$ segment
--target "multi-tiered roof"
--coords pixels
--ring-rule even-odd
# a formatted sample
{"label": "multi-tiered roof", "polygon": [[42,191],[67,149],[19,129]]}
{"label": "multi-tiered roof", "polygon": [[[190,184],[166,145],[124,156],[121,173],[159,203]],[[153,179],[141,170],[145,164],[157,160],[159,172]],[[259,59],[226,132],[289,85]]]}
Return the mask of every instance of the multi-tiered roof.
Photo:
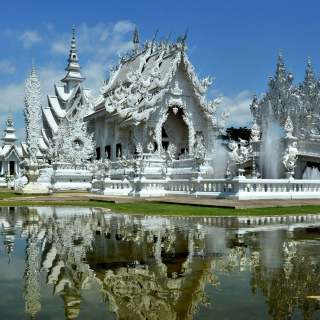
{"label": "multi-tiered roof", "polygon": [[90,89],[83,89],[81,84],[86,79],[79,73],[82,68],[78,63],[79,59],[77,54],[75,36],[75,28],[73,25],[73,34],[71,44],[71,48],[68,61],[68,65],[65,70],[69,73],[61,80],[65,84],[54,84],[55,91],[55,95],[48,95],[48,106],[42,108],[43,116],[43,127],[42,134],[46,145],[48,145],[50,139],[58,132],[59,124],[64,122],[67,118],[73,114],[78,107],[83,107],[87,102],[86,95],[89,95]]}

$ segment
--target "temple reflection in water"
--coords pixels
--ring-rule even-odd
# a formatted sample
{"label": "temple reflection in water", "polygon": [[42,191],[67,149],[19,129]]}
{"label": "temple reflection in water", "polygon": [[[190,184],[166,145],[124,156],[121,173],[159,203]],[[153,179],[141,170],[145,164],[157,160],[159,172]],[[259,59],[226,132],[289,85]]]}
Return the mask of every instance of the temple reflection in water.
{"label": "temple reflection in water", "polygon": [[[0,277],[0,284],[10,296],[11,289],[6,277],[14,268],[13,264],[24,263],[23,283],[20,292],[25,304],[24,310],[20,310],[14,304],[5,306],[0,302],[1,309],[7,307],[7,314],[19,314],[17,318],[22,319],[25,310],[25,318],[46,319],[50,308],[49,297],[62,297],[54,302],[60,320],[64,315],[68,319],[83,319],[85,310],[89,307],[84,297],[86,293],[98,289],[101,313],[117,319],[182,319],[211,318],[218,315],[220,305],[228,305],[230,314],[225,314],[225,319],[240,319],[243,310],[248,310],[243,319],[257,319],[253,315],[256,307],[260,319],[292,319],[314,319],[319,316],[320,232],[320,215],[280,217],[234,218],[182,217],[164,217],[115,214],[98,209],[57,207],[36,208],[2,208],[0,212],[0,222],[2,241],[0,249],[3,270],[4,262],[10,266]],[[235,302],[229,297],[222,298],[227,289],[226,279],[232,279],[232,283],[246,279],[253,305],[246,305],[244,300]],[[46,294],[48,286],[52,286],[54,295]],[[233,310],[240,310],[239,315],[232,314]],[[23,253],[25,261],[18,257]],[[236,303],[238,309],[231,309]],[[260,305],[253,304],[260,301]]]}

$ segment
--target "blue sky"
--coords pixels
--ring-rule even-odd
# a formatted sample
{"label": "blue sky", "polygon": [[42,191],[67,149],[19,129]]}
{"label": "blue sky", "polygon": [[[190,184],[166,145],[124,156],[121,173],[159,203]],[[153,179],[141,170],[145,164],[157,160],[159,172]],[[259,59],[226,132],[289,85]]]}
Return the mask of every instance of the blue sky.
{"label": "blue sky", "polygon": [[17,135],[22,139],[24,135],[23,100],[24,82],[31,70],[32,54],[34,54],[36,71],[42,83],[43,102],[46,106],[46,95],[54,93],[53,83],[59,83],[66,73],[64,69],[67,65],[73,23],[76,28],[77,49],[83,76],[87,78],[83,86],[92,88],[94,94],[97,94],[102,77],[108,77],[109,66],[115,65],[118,59],[117,52],[127,51],[131,45],[131,39],[135,24],[137,24],[141,40],[151,39],[159,26],[158,39],[167,37],[172,29],[172,39],[176,40],[180,29],[182,35],[189,26],[187,43],[189,50],[189,58],[200,78],[210,75],[216,79],[208,91],[208,98],[213,99],[219,94],[223,94],[221,111],[231,106],[231,115],[227,126],[240,126],[249,125],[252,120],[249,109],[254,90],[259,97],[266,90],[270,74],[274,75],[278,57],[278,51],[281,47],[287,71],[291,68],[296,82],[303,81],[309,55],[316,77],[320,75],[320,44],[319,23],[320,1],[308,1],[284,0],[272,1],[248,0],[158,1],[49,1],[11,1],[4,4],[0,13],[0,130],[4,130],[9,107],[11,107]]}

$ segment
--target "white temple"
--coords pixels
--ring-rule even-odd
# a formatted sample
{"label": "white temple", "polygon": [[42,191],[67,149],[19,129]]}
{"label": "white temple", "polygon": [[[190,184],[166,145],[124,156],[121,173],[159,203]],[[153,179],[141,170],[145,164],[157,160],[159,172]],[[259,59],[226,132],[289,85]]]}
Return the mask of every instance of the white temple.
{"label": "white temple", "polygon": [[[320,178],[320,150],[318,146],[320,139],[320,120],[319,116],[320,108],[320,79],[316,81],[311,64],[310,57],[308,60],[306,75],[303,83],[299,82],[298,87],[292,83],[294,79],[291,69],[287,75],[282,57],[282,53],[280,50],[275,79],[270,75],[269,89],[259,102],[255,94],[253,102],[250,107],[254,118],[254,129],[256,133],[256,138],[253,143],[255,156],[261,159],[260,163],[262,176],[264,178],[281,178],[284,174],[285,168],[282,164],[282,156],[289,150],[293,151],[297,159],[294,170],[295,178],[302,179]],[[283,130],[283,138],[274,132],[274,127],[270,128],[273,124]],[[262,137],[258,137],[257,131],[262,131]],[[276,161],[271,161],[273,157]]]}
{"label": "white temple", "polygon": [[16,131],[13,127],[14,123],[12,119],[10,109],[8,119],[6,122],[7,128],[4,130],[6,135],[2,138],[4,146],[0,148],[0,185],[3,186],[7,185],[8,182],[11,187],[12,178],[19,172],[19,165],[22,159],[23,159],[22,148],[17,146],[15,143],[18,139],[14,132]]}
{"label": "white temple", "polygon": [[[92,97],[90,89],[83,88],[84,77],[80,74],[74,28],[66,76],[61,80],[63,84],[55,85],[55,96],[48,96],[48,106],[42,107],[43,126],[40,134],[34,132],[37,139],[37,158],[41,167],[40,184],[55,190],[79,189],[105,195],[158,196],[168,195],[239,199],[320,197],[320,150],[317,146],[320,139],[319,111],[320,107],[320,80],[316,83],[309,58],[304,84],[293,85],[292,71],[286,74],[281,52],[275,78],[270,79],[269,90],[259,102],[255,94],[251,109],[254,119],[251,130],[251,141],[229,141],[231,164],[218,153],[218,134],[224,130],[230,112],[215,116],[220,102],[220,97],[211,101],[206,100],[207,87],[212,85],[213,79],[209,77],[199,80],[187,56],[186,33],[184,37],[179,34],[177,41],[169,43],[170,38],[156,42],[157,33],[152,39],[140,45],[139,35],[136,27],[132,38],[133,50],[120,57],[117,66],[111,70],[109,78],[102,81],[98,97]],[[25,101],[26,115],[31,107]],[[24,153],[29,153],[30,146],[23,148]],[[281,127],[285,134],[281,135]]]}

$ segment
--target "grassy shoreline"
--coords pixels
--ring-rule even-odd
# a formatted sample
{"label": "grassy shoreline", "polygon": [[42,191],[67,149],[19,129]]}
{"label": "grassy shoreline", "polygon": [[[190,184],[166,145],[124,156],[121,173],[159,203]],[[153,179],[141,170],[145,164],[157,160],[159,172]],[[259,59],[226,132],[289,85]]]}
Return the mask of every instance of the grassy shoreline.
{"label": "grassy shoreline", "polygon": [[[174,204],[170,204],[155,202],[118,203],[109,203],[97,201],[63,201],[59,202],[55,201],[29,201],[25,200],[25,196],[15,194],[14,191],[7,190],[0,192],[0,206],[5,207],[14,207],[19,206],[30,207],[41,206],[51,206],[96,207],[109,209],[113,212],[131,214],[169,215],[170,216],[174,215],[197,216],[263,216],[289,215],[304,214],[320,213],[320,206],[305,206],[283,207],[273,207],[249,209],[233,209],[227,208],[205,207],[186,205]],[[19,197],[24,197],[24,201],[19,201]],[[16,200],[6,200],[9,198],[16,198]]]}

